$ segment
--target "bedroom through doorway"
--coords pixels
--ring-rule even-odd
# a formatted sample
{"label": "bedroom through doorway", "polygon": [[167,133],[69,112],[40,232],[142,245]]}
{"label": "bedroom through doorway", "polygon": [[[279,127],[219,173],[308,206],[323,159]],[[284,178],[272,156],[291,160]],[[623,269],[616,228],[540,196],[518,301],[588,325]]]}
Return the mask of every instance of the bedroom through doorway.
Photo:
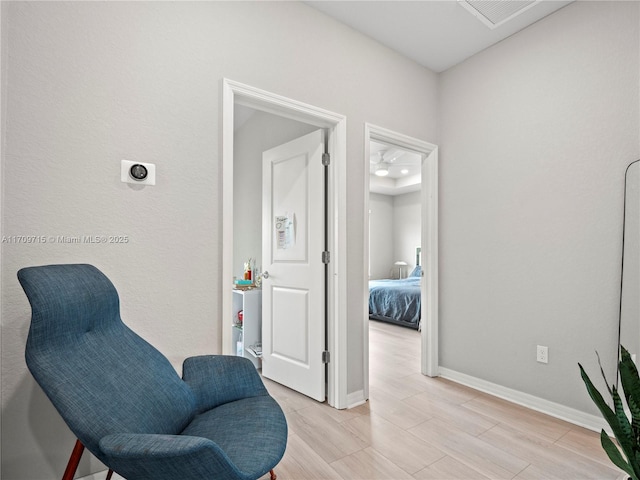
{"label": "bedroom through doorway", "polygon": [[364,326],[366,351],[365,360],[366,394],[368,399],[370,385],[385,381],[384,366],[375,360],[380,357],[379,350],[395,342],[385,342],[379,331],[395,336],[415,336],[419,351],[407,357],[406,352],[398,352],[398,359],[408,363],[405,368],[430,376],[438,376],[437,313],[437,146],[378,127],[367,124],[365,156],[366,165],[365,206],[366,235],[364,264],[367,289],[364,317]]}
{"label": "bedroom through doorway", "polygon": [[[369,342],[370,387],[376,389],[382,388],[393,379],[387,378],[388,366],[385,362],[393,361],[403,363],[392,367],[400,367],[407,371],[420,372],[419,330],[421,318],[421,226],[421,172],[422,158],[420,154],[402,149],[392,145],[371,140],[370,145],[369,212],[369,283]],[[393,341],[405,337],[405,342]],[[406,348],[399,348],[401,344],[406,344]],[[384,358],[388,359],[384,362],[377,361]],[[390,348],[397,350],[389,353]]]}

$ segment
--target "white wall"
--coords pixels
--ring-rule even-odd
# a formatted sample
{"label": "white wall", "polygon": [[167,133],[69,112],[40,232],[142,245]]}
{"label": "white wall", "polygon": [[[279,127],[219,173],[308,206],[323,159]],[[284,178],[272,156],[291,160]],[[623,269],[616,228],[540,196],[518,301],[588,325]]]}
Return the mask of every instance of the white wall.
{"label": "white wall", "polygon": [[[596,413],[579,377],[577,362],[582,362],[593,377],[599,377],[594,351],[598,349],[611,376],[615,359],[619,283],[623,177],[625,166],[640,156],[639,91],[639,4],[635,2],[576,2],[441,75],[440,87],[440,344],[441,366],[586,412]],[[549,346],[549,365],[535,362],[536,344]]]}
{"label": "white wall", "polygon": [[[225,77],[347,116],[348,219],[362,218],[364,193],[364,125],[365,121],[435,143],[438,76],[303,4],[283,2],[2,2],[3,67],[2,92],[6,143],[2,152],[2,227],[4,235],[128,235],[127,245],[2,244],[2,476],[4,480],[54,478],[61,473],[74,441],[26,370],[22,356],[31,314],[28,303],[16,280],[16,270],[27,265],[69,262],[91,262],[103,270],[120,290],[123,320],[167,355],[177,369],[187,355],[221,352],[221,204],[220,185],[221,83]],[[357,392],[363,388],[362,302],[348,303],[348,392]],[[363,298],[363,222],[349,221],[347,233],[347,280],[350,298]],[[119,181],[119,163],[122,158],[157,163],[157,186],[136,189]],[[96,467],[83,466],[80,475]]]}
{"label": "white wall", "polygon": [[394,196],[370,193],[370,260],[371,264],[370,279],[398,278],[398,267],[394,266],[396,261],[405,261],[408,265],[403,268],[403,277],[407,276],[412,270],[415,264],[416,247],[420,245],[421,237],[421,216],[420,191],[406,194]]}
{"label": "white wall", "polygon": [[393,272],[392,268],[394,261],[394,246],[393,223],[394,219],[393,200],[394,197],[375,193],[370,193],[369,199],[370,221],[370,247],[369,251],[370,261],[370,279],[378,279],[391,278]]}
{"label": "white wall", "polygon": [[413,269],[415,265],[416,253],[416,247],[421,246],[421,191],[394,196],[394,225],[393,229],[394,237],[394,255],[395,261],[401,260],[407,262],[407,267],[404,267],[403,276],[407,276]]}

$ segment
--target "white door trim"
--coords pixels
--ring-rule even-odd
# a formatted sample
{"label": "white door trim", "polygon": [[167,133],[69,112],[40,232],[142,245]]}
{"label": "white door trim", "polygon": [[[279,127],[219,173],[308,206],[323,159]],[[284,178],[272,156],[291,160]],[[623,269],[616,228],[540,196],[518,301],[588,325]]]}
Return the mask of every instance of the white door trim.
{"label": "white door trim", "polygon": [[[365,267],[369,262],[369,209],[370,141],[376,141],[397,146],[418,153],[423,157],[422,168],[421,208],[422,214],[422,261],[424,274],[423,291],[426,301],[422,302],[421,363],[422,374],[434,377],[439,375],[438,354],[438,204],[438,147],[430,143],[365,122],[364,169],[364,208],[363,217],[365,221],[364,262]],[[366,268],[364,274],[363,311],[364,359],[364,390],[365,398],[369,398],[369,331],[368,308],[368,273]]]}
{"label": "white door trim", "polygon": [[329,264],[327,302],[328,320],[327,331],[330,356],[327,373],[327,402],[336,408],[347,408],[347,362],[346,253],[347,249],[346,230],[346,117],[335,113],[227,79],[222,80],[222,170],[220,187],[222,191],[222,250],[221,255],[222,275],[221,279],[222,315],[222,354],[232,354],[231,329],[232,307],[233,263],[233,177],[234,103],[328,129],[328,150],[330,154],[328,203],[329,215],[328,235],[331,260]]}

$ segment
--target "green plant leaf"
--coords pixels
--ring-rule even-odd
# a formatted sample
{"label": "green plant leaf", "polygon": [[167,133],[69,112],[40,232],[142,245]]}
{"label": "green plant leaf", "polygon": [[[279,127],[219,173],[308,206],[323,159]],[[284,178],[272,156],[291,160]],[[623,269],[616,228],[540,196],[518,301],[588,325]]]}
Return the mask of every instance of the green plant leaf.
{"label": "green plant leaf", "polygon": [[613,391],[608,382],[602,366],[601,360],[598,352],[596,350],[596,355],[601,374],[604,381],[607,389],[610,395],[613,395]]}
{"label": "green plant leaf", "polygon": [[636,441],[638,441],[638,437],[640,432],[640,406],[636,400],[636,397],[632,396],[628,399],[628,404],[632,417],[632,427],[634,431],[634,435],[636,436]]}
{"label": "green plant leaf", "polygon": [[640,452],[636,450],[635,455],[634,462],[630,462],[630,464],[635,473],[636,474],[632,477],[635,479],[639,479],[640,477]]}
{"label": "green plant leaf", "polygon": [[633,477],[637,479],[640,478],[640,451],[636,451],[635,456],[634,462],[631,465],[631,466],[635,472],[635,477]]}
{"label": "green plant leaf", "polygon": [[627,473],[634,480],[638,480],[637,476],[630,464],[623,458],[620,452],[616,446],[603,429],[601,432],[601,444],[603,448],[607,454],[610,460],[618,467]]}
{"label": "green plant leaf", "polygon": [[[598,355],[600,370],[613,403],[613,408],[607,403],[598,390],[593,384],[581,365],[579,364],[581,375],[590,396],[611,428],[617,440],[617,446],[603,429],[601,433],[601,443],[610,460],[618,467],[625,471],[633,480],[640,480],[640,377],[636,366],[627,350],[621,346],[617,372],[620,380],[620,384],[612,385],[608,383]],[[624,396],[631,415],[631,420],[625,411],[625,405],[620,394]],[[617,387],[621,385],[622,390],[619,394]]]}
{"label": "green plant leaf", "polygon": [[611,409],[595,386],[594,386],[589,377],[584,370],[581,364],[579,364],[582,378],[587,388],[588,393],[596,405],[611,428],[615,436],[626,455],[629,453],[630,442],[619,422],[619,420],[615,412]]}
{"label": "green plant leaf", "polygon": [[619,363],[619,369],[621,381],[627,403],[629,403],[629,398],[632,396],[640,400],[640,378],[636,366],[627,350],[623,347],[621,347],[621,359]]}
{"label": "green plant leaf", "polygon": [[621,346],[621,358],[619,364],[619,368],[620,378],[626,401],[632,416],[632,426],[635,444],[637,449],[640,439],[640,405],[638,405],[638,399],[640,399],[640,379],[637,368],[629,353],[625,348]]}
{"label": "green plant leaf", "polygon": [[615,412],[622,435],[616,434],[617,439],[628,458],[633,461],[634,457],[634,453],[637,449],[637,441],[630,422],[626,414],[622,400],[616,388],[614,386],[612,392],[612,396],[614,404]]}
{"label": "green plant leaf", "polygon": [[593,384],[581,364],[578,364],[579,366],[582,378],[587,388],[588,393],[607,421],[611,426],[611,422],[617,424],[617,420],[613,411],[605,401],[601,394]]}
{"label": "green plant leaf", "polygon": [[[640,419],[640,407],[637,403],[634,397],[632,395],[629,402],[629,407],[632,413],[633,422],[636,422],[639,417]],[[635,455],[632,461],[629,462],[631,466],[636,473],[636,477],[640,478],[640,449],[636,446]],[[640,441],[638,434],[638,428],[634,426],[634,433],[636,437],[636,445],[638,445]]]}

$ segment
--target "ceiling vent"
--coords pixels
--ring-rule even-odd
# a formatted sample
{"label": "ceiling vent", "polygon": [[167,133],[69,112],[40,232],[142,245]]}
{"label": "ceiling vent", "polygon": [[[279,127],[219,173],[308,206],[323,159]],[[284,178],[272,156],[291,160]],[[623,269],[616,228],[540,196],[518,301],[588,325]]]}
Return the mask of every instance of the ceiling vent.
{"label": "ceiling vent", "polygon": [[514,0],[516,1],[504,0],[491,1],[485,0],[462,0],[457,2],[470,12],[492,30],[527,10],[541,1],[539,0]]}

